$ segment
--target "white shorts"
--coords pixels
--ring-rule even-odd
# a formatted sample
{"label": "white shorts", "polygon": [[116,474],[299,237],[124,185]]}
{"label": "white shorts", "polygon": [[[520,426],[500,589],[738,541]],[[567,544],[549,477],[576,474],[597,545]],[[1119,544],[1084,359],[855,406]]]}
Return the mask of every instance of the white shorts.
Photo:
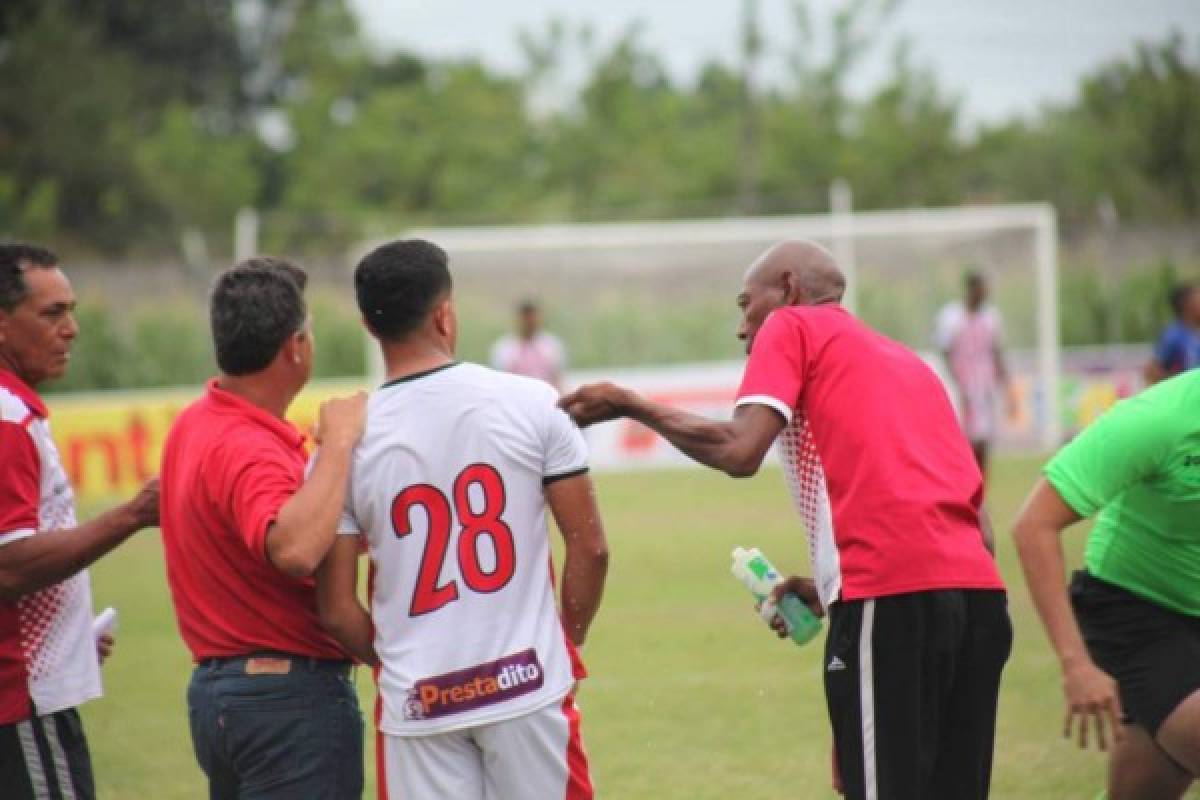
{"label": "white shorts", "polygon": [[440,734],[412,737],[377,734],[378,797],[382,800],[559,800],[591,800],[594,796],[587,759],[580,733],[580,714],[570,694],[563,700],[516,718]]}
{"label": "white shorts", "polygon": [[987,385],[975,390],[962,392],[962,407],[963,429],[969,441],[973,443],[988,442],[995,437],[998,426],[996,403],[996,391],[993,386]]}

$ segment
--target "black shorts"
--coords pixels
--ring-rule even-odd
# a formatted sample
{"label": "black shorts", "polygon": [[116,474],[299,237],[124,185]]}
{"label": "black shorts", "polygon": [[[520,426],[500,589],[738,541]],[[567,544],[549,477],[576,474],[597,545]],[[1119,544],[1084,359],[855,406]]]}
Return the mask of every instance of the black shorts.
{"label": "black shorts", "polygon": [[95,791],[90,757],[79,714],[74,708],[16,723],[0,725],[0,796],[8,800],[21,800],[73,798],[77,800],[94,800]]}
{"label": "black shorts", "polygon": [[1117,681],[1125,722],[1142,725],[1153,737],[1166,719],[1182,701],[1200,688],[1200,619],[1177,613],[1082,571],[1074,573],[1069,592],[1076,617],[1093,661]]}
{"label": "black shorts", "polygon": [[998,694],[1001,672],[1011,649],[1012,633],[1004,591],[938,590],[855,601],[841,601],[831,604],[824,668],[826,694],[833,731],[837,763],[848,800],[983,800],[989,793]]}

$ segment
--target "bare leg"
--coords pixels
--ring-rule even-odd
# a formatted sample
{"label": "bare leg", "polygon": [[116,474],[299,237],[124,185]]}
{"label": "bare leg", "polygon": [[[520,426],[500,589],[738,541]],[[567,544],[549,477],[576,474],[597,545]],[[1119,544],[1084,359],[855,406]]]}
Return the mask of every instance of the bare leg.
{"label": "bare leg", "polygon": [[1189,771],[1193,779],[1200,776],[1200,689],[1184,699],[1167,718],[1159,729],[1156,740],[1160,747],[1181,767]]}
{"label": "bare leg", "polygon": [[1192,781],[1192,777],[1169,758],[1144,728],[1138,725],[1126,725],[1123,729],[1124,736],[1121,741],[1113,746],[1109,762],[1108,800],[1180,800]]}

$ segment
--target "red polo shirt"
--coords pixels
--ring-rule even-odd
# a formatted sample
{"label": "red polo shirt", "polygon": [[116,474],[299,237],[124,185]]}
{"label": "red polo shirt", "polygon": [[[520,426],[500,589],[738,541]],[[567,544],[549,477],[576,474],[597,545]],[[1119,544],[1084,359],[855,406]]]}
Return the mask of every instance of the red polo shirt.
{"label": "red polo shirt", "polygon": [[755,337],[739,394],[738,405],[759,404],[775,409],[788,423],[777,441],[788,485],[803,520],[822,603],[940,589],[1003,589],[994,560],[984,546],[979,521],[983,495],[982,479],[946,391],[934,372],[913,351],[877,333],[836,304],[781,308],[771,313]]}
{"label": "red polo shirt", "polygon": [[281,508],[303,483],[306,459],[303,436],[291,424],[217,386],[216,380],[209,382],[206,394],[178,416],[165,442],[161,472],[161,522],[169,583],[181,634],[195,660],[277,651],[326,659],[347,658],[318,622],[313,579],[292,579],[272,565],[266,551],[266,534]]}

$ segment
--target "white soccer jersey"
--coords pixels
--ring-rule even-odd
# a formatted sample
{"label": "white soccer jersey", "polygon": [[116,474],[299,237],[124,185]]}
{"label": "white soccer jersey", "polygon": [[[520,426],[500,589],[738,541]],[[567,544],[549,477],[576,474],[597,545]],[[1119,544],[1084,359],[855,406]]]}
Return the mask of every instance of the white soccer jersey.
{"label": "white soccer jersey", "polygon": [[546,383],[469,364],[453,364],[387,384],[370,396],[366,430],[355,454],[341,533],[365,533],[371,557],[371,602],[376,650],[382,663],[378,681],[382,707],[379,729],[393,735],[426,735],[511,718],[562,700],[576,679],[571,651],[557,611],[543,485],[587,470],[586,446],[578,429],[556,405],[557,393]]}
{"label": "white soccer jersey", "polygon": [[985,305],[976,312],[969,312],[961,302],[955,302],[944,307],[937,318],[936,344],[948,357],[948,365],[956,383],[963,428],[971,441],[985,441],[994,437],[997,424],[996,415],[996,401],[1000,383],[994,351],[1003,343],[1003,323],[998,311],[993,306]]}

